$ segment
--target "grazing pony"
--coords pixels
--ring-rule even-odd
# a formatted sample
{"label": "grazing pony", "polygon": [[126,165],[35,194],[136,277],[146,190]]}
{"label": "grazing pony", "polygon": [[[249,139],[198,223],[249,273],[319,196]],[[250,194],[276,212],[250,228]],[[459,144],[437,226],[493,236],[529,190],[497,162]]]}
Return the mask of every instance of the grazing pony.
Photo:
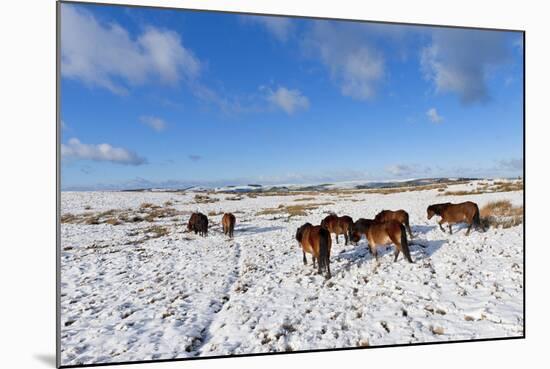
{"label": "grazing pony", "polygon": [[404,210],[401,209],[396,211],[386,210],[382,211],[376,215],[374,220],[377,222],[387,222],[391,220],[394,220],[404,225],[408,232],[411,239],[414,238],[409,224],[409,214]]}
{"label": "grazing pony", "polygon": [[375,258],[378,263],[377,251],[377,247],[387,245],[391,243],[395,244],[394,261],[396,261],[401,250],[408,262],[413,263],[410,253],[405,227],[400,222],[393,220],[386,222],[377,222],[373,220],[362,218],[353,223],[350,233],[350,240],[356,243],[360,241],[363,234],[366,237],[371,253]]}
{"label": "grazing pony", "polygon": [[203,236],[207,236],[208,230],[208,218],[203,214],[199,212],[194,212],[191,216],[188,222],[187,231],[194,231],[195,234],[199,233],[199,235]]}
{"label": "grazing pony", "polygon": [[304,265],[307,265],[306,252],[312,255],[313,266],[315,269],[315,262],[317,259],[318,273],[322,274],[325,269],[327,274],[324,276],[328,279],[331,278],[330,265],[331,237],[328,230],[320,226],[314,226],[310,223],[306,223],[298,228],[295,237],[302,248]]}
{"label": "grazing pony", "polygon": [[335,214],[330,214],[321,221],[321,227],[326,228],[330,233],[334,233],[336,236],[336,242],[338,245],[338,235],[343,234],[345,238],[345,245],[348,245],[348,236],[350,227],[353,222],[352,218],[346,215],[339,217]]}
{"label": "grazing pony", "polygon": [[445,232],[444,228],[442,226],[443,223],[448,223],[450,235],[452,233],[452,224],[463,223],[467,223],[469,226],[466,233],[467,237],[469,235],[472,225],[475,225],[476,229],[480,228],[484,231],[486,230],[481,223],[480,218],[480,214],[478,206],[476,203],[468,201],[459,204],[445,203],[430,205],[427,209],[427,218],[430,219],[435,215],[441,216],[441,220],[438,222],[441,230]]}
{"label": "grazing pony", "polygon": [[234,227],[235,227],[236,220],[235,216],[231,213],[225,213],[222,218],[222,223],[223,233],[231,238],[233,238]]}

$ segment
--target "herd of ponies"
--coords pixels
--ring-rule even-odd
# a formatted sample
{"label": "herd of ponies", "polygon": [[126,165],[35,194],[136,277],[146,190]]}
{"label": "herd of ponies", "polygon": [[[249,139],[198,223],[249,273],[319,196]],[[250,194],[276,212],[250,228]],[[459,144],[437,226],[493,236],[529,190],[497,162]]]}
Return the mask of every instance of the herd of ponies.
{"label": "herd of ponies", "polygon": [[[295,237],[302,249],[304,265],[307,265],[306,253],[311,254],[313,267],[318,269],[318,274],[324,274],[327,279],[331,277],[330,266],[330,256],[332,244],[331,234],[334,234],[337,244],[339,235],[344,235],[345,245],[349,243],[356,245],[364,235],[370,251],[378,264],[377,247],[395,244],[394,259],[395,263],[401,251],[408,262],[413,263],[409,249],[410,242],[407,237],[407,232],[412,240],[413,236],[409,223],[409,214],[401,209],[396,211],[384,210],[377,214],[374,219],[361,218],[355,221],[348,215],[340,216],[333,214],[326,216],[319,225],[313,225],[308,222],[299,227],[296,232]],[[470,201],[454,204],[449,202],[430,205],[427,209],[427,218],[431,219],[435,214],[441,218],[438,223],[440,228],[444,232],[443,224],[448,224],[449,232],[452,235],[452,224],[465,223],[469,225],[466,233],[468,237],[472,226],[485,231],[480,219],[480,213],[478,205]],[[194,212],[188,222],[187,231],[204,236],[208,235],[208,217],[200,212]],[[237,218],[231,213],[224,213],[222,220],[223,233],[232,239]],[[414,243],[419,246],[426,247],[420,244]]]}

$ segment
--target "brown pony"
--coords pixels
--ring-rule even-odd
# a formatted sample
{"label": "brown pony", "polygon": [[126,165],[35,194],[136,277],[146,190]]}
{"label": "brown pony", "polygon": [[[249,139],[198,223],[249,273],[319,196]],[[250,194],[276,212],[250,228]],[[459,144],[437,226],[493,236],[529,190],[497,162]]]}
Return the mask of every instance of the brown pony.
{"label": "brown pony", "polygon": [[198,233],[202,236],[206,236],[208,232],[208,218],[203,214],[199,212],[194,212],[191,216],[188,222],[187,229],[188,232],[192,231],[196,234]]}
{"label": "brown pony", "polygon": [[348,245],[348,239],[349,229],[353,221],[351,217],[345,215],[339,218],[336,214],[330,214],[321,221],[321,226],[327,229],[330,233],[334,233],[336,236],[336,242],[338,245],[338,237],[340,234],[344,234],[345,240],[345,245]]}
{"label": "brown pony", "polygon": [[384,210],[377,214],[374,220],[377,222],[387,222],[391,220],[394,220],[404,225],[408,232],[411,239],[414,238],[409,224],[409,214],[405,210],[399,209],[401,210],[394,211],[388,210]]}
{"label": "brown pony", "polygon": [[231,213],[225,213],[222,218],[222,224],[223,232],[225,235],[229,235],[230,238],[233,238],[233,233],[236,221],[236,220],[235,216]]}
{"label": "brown pony", "polygon": [[307,265],[306,252],[312,255],[313,268],[317,259],[318,273],[322,274],[325,269],[327,273],[326,276],[327,279],[331,278],[330,265],[331,237],[329,232],[326,228],[319,226],[314,226],[310,223],[306,223],[298,228],[295,237],[302,248],[304,265]]}
{"label": "brown pony", "polygon": [[442,231],[446,232],[442,226],[443,223],[448,223],[450,235],[452,233],[452,224],[463,223],[467,223],[469,226],[466,233],[467,237],[469,235],[472,225],[475,225],[476,229],[481,228],[484,232],[485,230],[480,220],[480,214],[478,206],[476,203],[468,201],[459,204],[445,203],[430,205],[427,209],[427,218],[431,219],[435,214],[441,217],[439,225]]}
{"label": "brown pony", "polygon": [[377,247],[393,243],[396,247],[394,254],[394,262],[396,261],[401,250],[408,262],[413,263],[410,253],[405,227],[400,222],[393,220],[386,222],[377,222],[373,220],[362,218],[353,223],[350,233],[351,241],[357,243],[364,234],[368,241],[368,245],[372,255],[373,255],[378,263],[377,251]]}

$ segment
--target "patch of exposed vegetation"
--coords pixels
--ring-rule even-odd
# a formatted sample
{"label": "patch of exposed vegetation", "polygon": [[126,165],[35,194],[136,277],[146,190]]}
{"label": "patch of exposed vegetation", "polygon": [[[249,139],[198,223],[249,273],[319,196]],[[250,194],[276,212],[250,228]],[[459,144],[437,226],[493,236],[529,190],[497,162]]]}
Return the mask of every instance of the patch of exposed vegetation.
{"label": "patch of exposed vegetation", "polygon": [[195,203],[202,204],[218,202],[220,200],[217,198],[213,198],[206,194],[196,194],[194,197],[194,199]]}
{"label": "patch of exposed vegetation", "polygon": [[208,216],[216,216],[224,214],[224,212],[222,211],[210,211],[209,213],[208,211]]}
{"label": "patch of exposed vegetation", "polygon": [[323,202],[321,203],[314,203],[294,205],[285,205],[281,204],[276,208],[267,208],[260,211],[255,214],[258,215],[263,215],[284,214],[288,214],[288,218],[295,216],[305,216],[309,214],[309,211],[314,210],[322,206],[329,205],[333,205],[333,202]]}
{"label": "patch of exposed vegetation", "polygon": [[77,216],[71,213],[66,213],[61,216],[61,223],[75,223]]}
{"label": "patch of exposed vegetation", "polygon": [[88,225],[109,224],[114,226],[126,223],[135,223],[145,221],[150,222],[154,222],[159,219],[173,217],[184,214],[186,212],[182,212],[170,207],[162,207],[148,203],[144,203],[140,205],[139,209],[115,209],[99,212],[86,212],[81,214],[75,215],[71,213],[63,214],[61,217],[61,223],[84,224]]}
{"label": "patch of exposed vegetation", "polygon": [[105,220],[105,223],[112,225],[118,225],[122,224],[122,221],[116,218],[107,218],[109,219]]}
{"label": "patch of exposed vegetation", "polygon": [[225,197],[225,200],[232,201],[239,201],[243,199],[243,197],[238,195],[234,196],[231,196]]}
{"label": "patch of exposed vegetation", "polygon": [[513,206],[509,200],[503,200],[491,202],[484,206],[480,211],[481,222],[485,228],[492,227],[497,227],[508,228],[519,225],[523,223],[523,216],[524,210],[523,206]]}
{"label": "patch of exposed vegetation", "polygon": [[169,233],[168,228],[161,226],[155,225],[145,229],[144,232],[145,234],[150,235],[150,238],[157,238],[168,235]]}
{"label": "patch of exposed vegetation", "polygon": [[168,207],[163,207],[165,208],[151,208],[151,209],[147,214],[144,219],[149,222],[153,222],[157,220],[159,218],[163,218],[172,217],[180,214],[176,209]]}
{"label": "patch of exposed vegetation", "polygon": [[492,183],[487,183],[479,184],[476,189],[470,190],[447,191],[439,195],[443,196],[457,196],[472,195],[488,193],[510,192],[515,191],[524,191],[524,184],[522,180],[517,180],[515,181],[496,181]]}
{"label": "patch of exposed vegetation", "polygon": [[299,202],[302,201],[308,201],[315,200],[315,197],[304,197],[302,198],[298,198],[293,201]]}
{"label": "patch of exposed vegetation", "polygon": [[428,190],[438,190],[447,188],[447,184],[431,184],[429,185],[418,185],[414,186],[394,187],[388,188],[370,189],[365,191],[366,193],[383,194],[385,195],[390,194],[405,192],[425,191]]}

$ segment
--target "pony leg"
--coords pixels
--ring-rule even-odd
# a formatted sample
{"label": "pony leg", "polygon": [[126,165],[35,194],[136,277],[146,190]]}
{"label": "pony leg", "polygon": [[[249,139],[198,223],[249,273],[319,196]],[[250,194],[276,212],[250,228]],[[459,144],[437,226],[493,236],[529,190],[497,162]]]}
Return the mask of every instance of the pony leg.
{"label": "pony leg", "polygon": [[304,265],[307,265],[307,261],[305,252],[303,250],[303,261]]}
{"label": "pony leg", "polygon": [[335,234],[336,238],[336,243],[338,244],[339,243],[338,240],[338,235],[339,237],[338,233]]}
{"label": "pony leg", "polygon": [[396,246],[394,254],[394,262],[396,262],[400,252],[399,248]]}
{"label": "pony leg", "polygon": [[371,254],[375,257],[376,262],[378,263],[378,258],[376,246],[371,246],[373,247],[370,247]]}
{"label": "pony leg", "polygon": [[466,237],[467,236],[471,233],[470,232],[472,226],[472,223],[470,223],[466,233]]}
{"label": "pony leg", "polygon": [[443,227],[442,224],[442,222],[439,222],[439,226],[442,232],[443,230],[444,234],[446,232]]}
{"label": "pony leg", "polygon": [[376,245],[373,249],[375,260],[375,270],[376,272],[378,268],[380,264],[380,263],[377,252],[377,250]]}
{"label": "pony leg", "polygon": [[452,236],[452,226],[449,222],[449,231]]}
{"label": "pony leg", "polygon": [[483,232],[486,232],[486,230],[484,226],[483,226],[481,222],[477,225],[476,224],[476,229],[479,231],[480,228]]}
{"label": "pony leg", "polygon": [[346,233],[344,233],[345,241],[345,245],[348,245],[349,240],[348,238],[348,234]]}
{"label": "pony leg", "polygon": [[330,279],[331,277],[330,265],[330,261],[328,259],[327,261],[326,267],[327,271],[327,274],[326,279]]}
{"label": "pony leg", "polygon": [[316,266],[316,260],[315,256],[312,256],[312,260],[313,268],[317,267]]}
{"label": "pony leg", "polygon": [[410,237],[412,240],[413,236],[412,231],[408,222],[407,221],[406,227],[408,231]]}

